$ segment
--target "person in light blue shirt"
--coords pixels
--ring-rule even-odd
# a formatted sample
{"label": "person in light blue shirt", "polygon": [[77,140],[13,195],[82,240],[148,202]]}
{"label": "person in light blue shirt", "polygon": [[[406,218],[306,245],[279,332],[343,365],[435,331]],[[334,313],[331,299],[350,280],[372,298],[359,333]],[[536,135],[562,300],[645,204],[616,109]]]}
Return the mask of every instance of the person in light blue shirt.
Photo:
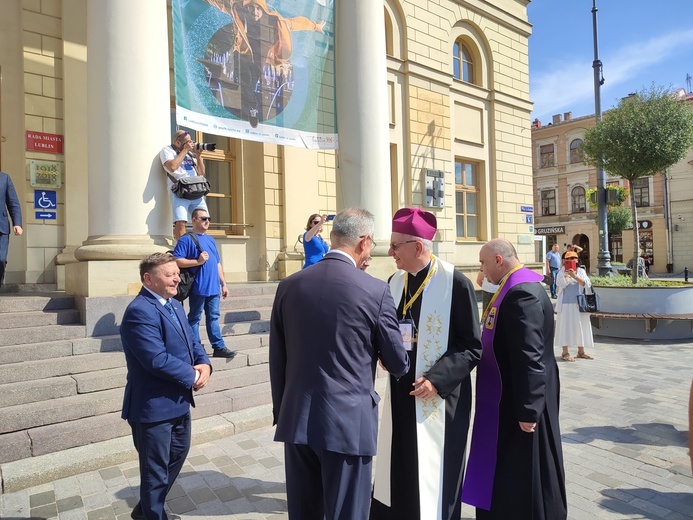
{"label": "person in light blue shirt", "polygon": [[310,216],[306,226],[306,231],[303,236],[303,242],[305,257],[305,261],[303,269],[309,267],[319,261],[329,250],[329,244],[321,237],[322,227],[327,218],[327,215],[320,215],[316,213]]}
{"label": "person in light blue shirt", "polygon": [[551,297],[556,300],[557,297],[557,289],[556,280],[558,272],[561,267],[561,256],[558,252],[559,248],[558,244],[554,243],[551,249],[546,256],[546,270],[550,273],[552,280],[550,288],[551,290]]}

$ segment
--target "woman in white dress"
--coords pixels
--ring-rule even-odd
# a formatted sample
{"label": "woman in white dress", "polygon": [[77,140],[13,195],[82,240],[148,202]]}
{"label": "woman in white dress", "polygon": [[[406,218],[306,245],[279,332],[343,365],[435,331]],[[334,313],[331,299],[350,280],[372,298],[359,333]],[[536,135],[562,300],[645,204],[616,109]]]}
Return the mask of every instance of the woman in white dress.
{"label": "woman in white dress", "polygon": [[558,293],[556,306],[557,318],[555,341],[555,345],[562,347],[561,359],[571,362],[576,360],[569,353],[569,347],[577,347],[577,358],[586,359],[594,359],[592,355],[585,353],[585,347],[592,349],[594,345],[589,313],[583,313],[578,310],[577,295],[592,287],[586,272],[581,266],[575,270],[569,265],[567,269],[565,263],[571,260],[577,260],[577,254],[571,251],[566,254],[564,265],[558,272],[556,281]]}

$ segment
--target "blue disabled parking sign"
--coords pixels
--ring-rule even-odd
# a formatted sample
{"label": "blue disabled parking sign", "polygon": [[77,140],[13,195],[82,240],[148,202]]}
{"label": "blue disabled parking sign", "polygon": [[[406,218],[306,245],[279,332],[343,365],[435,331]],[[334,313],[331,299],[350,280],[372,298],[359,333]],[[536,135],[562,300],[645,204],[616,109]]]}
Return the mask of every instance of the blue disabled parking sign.
{"label": "blue disabled parking sign", "polygon": [[39,210],[43,210],[56,211],[57,207],[57,192],[54,190],[34,190],[34,208]]}

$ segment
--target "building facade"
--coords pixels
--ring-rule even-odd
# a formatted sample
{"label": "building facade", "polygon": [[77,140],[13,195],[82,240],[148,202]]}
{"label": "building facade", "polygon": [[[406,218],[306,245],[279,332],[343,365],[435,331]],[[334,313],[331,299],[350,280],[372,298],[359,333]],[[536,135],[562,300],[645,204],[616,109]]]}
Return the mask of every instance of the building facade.
{"label": "building facade", "polygon": [[[589,272],[596,273],[599,247],[596,205],[590,202],[585,192],[598,186],[596,168],[584,162],[581,152],[582,138],[586,130],[596,125],[594,115],[573,118],[571,113],[553,116],[552,122],[544,126],[536,119],[532,126],[532,154],[534,177],[534,202],[536,209],[536,234],[546,236],[546,247],[550,248],[553,243],[558,243],[562,252],[567,244],[576,244],[583,248],[582,259]],[[606,174],[606,185],[627,187],[632,197],[624,204],[630,208],[633,197],[637,206],[640,249],[650,270],[655,273],[680,272],[686,263],[690,264],[692,249],[682,230],[684,226],[673,221],[680,215],[683,222],[691,210],[693,194],[691,154],[666,173],[639,179],[634,183]],[[609,247],[612,263],[627,264],[634,252],[632,227],[619,233],[609,233]]]}
{"label": "building facade", "polygon": [[[332,213],[355,204],[373,210],[378,222],[372,273],[386,277],[395,268],[387,255],[390,217],[401,206],[422,206],[436,213],[439,225],[434,252],[469,273],[478,269],[478,251],[486,240],[500,235],[517,244],[522,261],[534,262],[533,230],[524,213],[533,203],[531,139],[527,130],[531,108],[529,92],[527,0],[386,0],[381,4],[367,0],[337,2],[334,82],[337,86],[340,136],[340,151],[310,151],[195,132],[196,141],[217,143],[216,151],[203,153],[212,187],[208,201],[227,281],[278,280],[301,268],[303,254],[299,239],[310,213]],[[175,127],[170,0],[148,0],[134,5],[120,0],[9,0],[3,4],[3,24],[0,35],[0,168],[11,176],[23,203],[25,234],[11,239],[6,283],[54,284],[72,294],[86,297],[131,294],[138,286],[137,260],[151,251],[171,249],[170,209],[158,153],[170,140]],[[58,207],[43,211],[45,185],[36,182],[36,171],[50,171]],[[348,107],[369,102],[358,92],[375,91],[367,120]],[[29,146],[32,139],[60,139],[62,150]],[[346,22],[365,27],[364,40],[352,38]],[[368,44],[374,59],[353,61],[366,54]]]}

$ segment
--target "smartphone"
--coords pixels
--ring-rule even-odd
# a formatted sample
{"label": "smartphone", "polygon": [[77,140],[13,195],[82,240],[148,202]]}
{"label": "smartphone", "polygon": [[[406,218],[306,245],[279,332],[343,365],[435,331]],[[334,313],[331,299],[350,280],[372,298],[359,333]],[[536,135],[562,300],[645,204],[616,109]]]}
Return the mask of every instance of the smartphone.
{"label": "smartphone", "polygon": [[566,271],[569,270],[577,271],[577,260],[573,259],[568,259],[564,261],[564,268]]}
{"label": "smartphone", "polygon": [[335,216],[336,215],[327,215],[326,221],[329,221],[327,222],[334,220]]}

